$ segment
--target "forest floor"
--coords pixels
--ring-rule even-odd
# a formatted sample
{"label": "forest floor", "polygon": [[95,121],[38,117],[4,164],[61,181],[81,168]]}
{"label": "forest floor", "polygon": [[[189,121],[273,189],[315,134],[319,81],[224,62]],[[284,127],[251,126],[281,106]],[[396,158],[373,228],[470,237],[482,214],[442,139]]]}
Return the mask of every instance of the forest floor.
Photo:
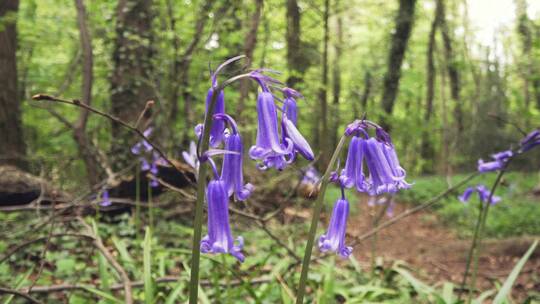
{"label": "forest floor", "polygon": [[[456,287],[460,286],[465,268],[467,255],[471,244],[471,239],[460,239],[456,233],[449,228],[442,225],[435,214],[429,211],[422,211],[406,218],[379,233],[376,248],[376,256],[383,258],[385,264],[397,259],[405,262],[417,271],[417,276],[425,281],[432,283],[445,282],[452,282]],[[479,263],[477,285],[482,291],[495,288],[496,284],[502,285],[514,266],[532,243],[532,238],[522,237],[519,238],[485,240]],[[540,253],[538,249],[531,257],[520,274],[513,290],[513,297],[523,299],[528,291],[540,290]],[[349,233],[353,235],[358,235],[370,229],[374,212],[373,208],[362,202],[355,213],[351,215]],[[370,263],[373,242],[369,239],[364,241],[355,248],[354,253],[359,261]],[[394,214],[398,214],[411,207],[404,204],[396,204]]]}

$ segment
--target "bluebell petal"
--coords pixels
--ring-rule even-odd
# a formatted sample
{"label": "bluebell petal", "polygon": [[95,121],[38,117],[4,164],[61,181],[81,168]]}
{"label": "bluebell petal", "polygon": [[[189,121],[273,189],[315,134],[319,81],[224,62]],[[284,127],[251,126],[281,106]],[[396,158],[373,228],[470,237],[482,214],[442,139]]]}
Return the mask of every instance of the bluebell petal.
{"label": "bluebell petal", "polygon": [[331,251],[335,252],[345,259],[352,253],[352,247],[346,246],[345,241],[347,221],[349,212],[349,203],[344,197],[335,202],[327,232],[320,237],[318,245],[321,252]]}

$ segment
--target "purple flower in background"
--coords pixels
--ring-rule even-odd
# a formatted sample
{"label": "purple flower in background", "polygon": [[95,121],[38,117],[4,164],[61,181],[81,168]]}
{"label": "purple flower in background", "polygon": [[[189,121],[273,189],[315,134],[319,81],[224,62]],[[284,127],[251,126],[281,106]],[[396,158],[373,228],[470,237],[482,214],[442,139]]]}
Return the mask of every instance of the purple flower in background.
{"label": "purple flower in background", "polygon": [[368,191],[370,195],[378,195],[384,193],[395,193],[400,187],[399,181],[403,181],[404,176],[395,176],[394,172],[398,172],[400,170],[393,164],[389,163],[385,155],[384,148],[385,144],[378,141],[374,138],[371,138],[365,141],[365,157],[368,169],[370,174],[368,183],[370,184],[369,191]]}
{"label": "purple flower in background", "polygon": [[153,161],[150,167],[150,172],[152,175],[150,183],[150,186],[155,188],[159,186],[159,183],[156,177],[157,177],[158,173],[157,160]]}
{"label": "purple flower in background", "polygon": [[301,183],[304,184],[316,184],[320,181],[321,177],[319,173],[314,167],[310,165],[305,171],[302,177]]}
{"label": "purple flower in background", "polygon": [[349,188],[356,186],[357,190],[361,192],[367,192],[368,186],[363,171],[363,161],[365,154],[365,140],[355,135],[351,140],[349,146],[347,157],[344,169],[342,170],[339,178],[340,182],[344,187]]}
{"label": "purple flower in background", "polygon": [[190,166],[195,169],[196,172],[198,172],[199,164],[199,162],[197,154],[197,148],[195,142],[191,141],[189,147],[189,151],[183,151],[182,154],[183,157],[185,162]]}
{"label": "purple flower in background", "polygon": [[345,241],[347,221],[349,210],[349,204],[345,197],[342,197],[335,202],[333,210],[327,232],[320,237],[318,245],[321,252],[333,251],[340,255],[341,257],[346,258],[352,253],[352,247],[346,246]]}
{"label": "purple flower in background", "polygon": [[273,97],[271,93],[267,91],[264,91],[259,94],[257,101],[258,123],[256,145],[251,147],[249,151],[249,156],[253,159],[258,160],[262,160],[263,164],[262,169],[274,167],[281,171],[286,166],[287,162],[284,157],[291,154],[294,146],[292,141],[287,138],[286,141],[286,145],[284,145],[280,142],[279,137],[277,123],[277,115]]}
{"label": "purple flower in background", "polygon": [[224,114],[215,115],[218,120],[227,120],[231,126],[232,132],[225,139],[225,150],[231,152],[237,152],[235,153],[228,153],[224,155],[221,177],[225,184],[225,186],[229,196],[230,196],[234,193],[236,199],[242,201],[246,200],[250,195],[254,188],[252,184],[248,183],[244,185],[242,167],[243,169],[243,146],[241,137],[237,129],[236,122],[228,115]]}
{"label": "purple flower in background", "polygon": [[540,130],[536,129],[531,132],[521,140],[520,145],[521,145],[520,152],[522,153],[527,151],[533,148],[538,145],[540,145]]}
{"label": "purple flower in background", "polygon": [[[141,155],[142,153],[146,153],[152,151],[153,147],[145,140],[142,140],[138,142],[131,148],[131,152],[136,155]],[[143,132],[144,137],[149,137],[152,133],[154,128],[150,127]]]}
{"label": "purple flower in background", "polygon": [[502,169],[506,163],[509,159],[509,158],[513,156],[513,152],[509,150],[501,152],[490,155],[493,160],[489,162],[485,162],[481,159],[478,160],[478,171],[482,173],[494,171]]}
{"label": "purple flower in background", "polygon": [[241,251],[243,246],[243,241],[242,237],[237,237],[237,243],[235,246],[232,236],[229,223],[228,202],[228,197],[224,181],[220,180],[213,180],[208,183],[206,194],[208,205],[208,235],[202,239],[200,247],[201,252],[206,253],[228,253],[237,258],[240,262],[244,262],[244,256]]}
{"label": "purple flower in background", "polygon": [[[469,200],[473,193],[477,192],[479,197],[480,201],[485,203],[488,202],[489,197],[491,193],[490,190],[484,185],[480,184],[475,187],[469,187],[466,189],[462,195],[458,196],[458,198],[462,203],[466,203]],[[501,201],[501,197],[493,195],[490,200],[490,204],[495,204]]]}
{"label": "purple flower in background", "polygon": [[112,203],[109,197],[109,193],[108,189],[104,189],[102,193],[101,198],[100,206],[105,207],[110,206]]}

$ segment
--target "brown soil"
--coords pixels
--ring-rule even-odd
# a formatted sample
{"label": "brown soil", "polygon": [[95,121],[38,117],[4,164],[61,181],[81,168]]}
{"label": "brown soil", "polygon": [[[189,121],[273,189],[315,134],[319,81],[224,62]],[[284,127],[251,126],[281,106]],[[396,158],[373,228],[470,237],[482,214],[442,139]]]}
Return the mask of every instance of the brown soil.
{"label": "brown soil", "polygon": [[[376,256],[384,259],[385,264],[397,260],[405,261],[411,268],[416,270],[416,276],[431,283],[450,281],[458,286],[461,282],[465,268],[467,255],[471,243],[471,239],[459,239],[455,233],[438,223],[437,216],[427,211],[423,211],[406,218],[392,226],[381,231],[378,236]],[[534,238],[514,238],[502,240],[486,240],[483,244],[482,254],[479,261],[478,282],[477,287],[483,291],[493,289],[496,283],[502,284],[517,262],[526,251],[532,242]],[[537,249],[525,266],[519,276],[513,291],[514,298],[524,299],[530,291],[540,292],[540,249]],[[371,229],[374,214],[378,212],[374,207],[369,207],[362,198],[357,212],[352,215],[349,222],[349,234],[354,235],[359,235]],[[372,242],[369,238],[354,248],[354,254],[360,261],[370,265]],[[397,203],[393,214],[398,214],[409,207]],[[388,219],[384,217],[382,221]]]}

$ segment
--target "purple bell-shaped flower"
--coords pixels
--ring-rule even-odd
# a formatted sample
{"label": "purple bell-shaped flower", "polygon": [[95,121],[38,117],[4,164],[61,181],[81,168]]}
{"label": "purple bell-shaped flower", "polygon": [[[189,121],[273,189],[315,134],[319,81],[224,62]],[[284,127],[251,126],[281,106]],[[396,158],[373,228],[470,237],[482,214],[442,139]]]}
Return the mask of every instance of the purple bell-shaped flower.
{"label": "purple bell-shaped flower", "polygon": [[221,180],[213,180],[208,183],[206,194],[208,205],[208,235],[202,239],[200,247],[201,252],[206,253],[226,253],[230,254],[242,262],[244,261],[244,256],[241,251],[243,246],[243,237],[238,237],[235,245],[231,232],[229,223],[228,198],[225,182]]}
{"label": "purple bell-shaped flower", "polygon": [[342,197],[335,202],[333,210],[327,232],[320,237],[318,245],[321,252],[331,251],[335,252],[345,259],[352,253],[352,247],[346,246],[345,241],[347,221],[349,212],[349,204],[345,197]]}

